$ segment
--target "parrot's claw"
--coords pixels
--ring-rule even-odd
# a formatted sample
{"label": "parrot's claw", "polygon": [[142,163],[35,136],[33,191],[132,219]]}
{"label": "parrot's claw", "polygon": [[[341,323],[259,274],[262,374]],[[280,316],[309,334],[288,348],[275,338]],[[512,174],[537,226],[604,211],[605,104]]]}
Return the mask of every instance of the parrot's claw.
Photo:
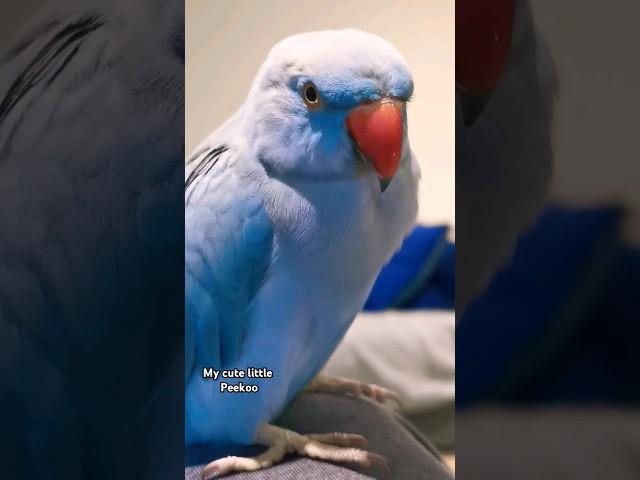
{"label": "parrot's claw", "polygon": [[280,462],[285,455],[295,452],[301,456],[338,463],[349,463],[364,467],[376,465],[389,469],[387,461],[382,456],[363,450],[369,445],[365,438],[356,434],[333,433],[301,435],[295,432],[271,425],[265,424],[259,428],[256,440],[259,444],[269,445],[268,450],[258,456],[251,458],[235,457],[231,456],[214,461],[205,466],[202,472],[202,479],[208,479],[242,471],[253,471],[269,467]]}
{"label": "parrot's claw", "polygon": [[320,374],[313,379],[306,388],[305,391],[309,392],[332,393],[347,394],[352,395],[358,398],[364,398],[370,400],[394,411],[399,412],[403,411],[403,406],[401,401],[396,393],[383,387],[374,384],[370,384],[349,379],[337,377],[331,377]]}

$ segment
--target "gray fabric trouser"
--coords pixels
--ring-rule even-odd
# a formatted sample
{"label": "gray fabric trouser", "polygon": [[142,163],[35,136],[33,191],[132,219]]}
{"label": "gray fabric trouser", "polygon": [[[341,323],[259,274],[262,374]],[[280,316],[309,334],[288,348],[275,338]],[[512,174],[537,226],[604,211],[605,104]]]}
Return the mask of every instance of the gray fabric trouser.
{"label": "gray fabric trouser", "polygon": [[[405,420],[401,416],[392,414],[370,402],[347,396],[312,393],[300,395],[275,423],[280,426],[291,429],[299,433],[325,433],[334,432],[357,433],[365,436],[369,442],[369,450],[382,455],[388,460],[390,467],[389,472],[380,466],[360,470],[295,456],[290,457],[283,463],[261,471],[231,475],[224,478],[239,480],[315,480],[356,480],[373,478],[383,480],[450,480],[454,477],[441,460],[435,448]],[[201,465],[185,468],[185,480],[200,480]]]}

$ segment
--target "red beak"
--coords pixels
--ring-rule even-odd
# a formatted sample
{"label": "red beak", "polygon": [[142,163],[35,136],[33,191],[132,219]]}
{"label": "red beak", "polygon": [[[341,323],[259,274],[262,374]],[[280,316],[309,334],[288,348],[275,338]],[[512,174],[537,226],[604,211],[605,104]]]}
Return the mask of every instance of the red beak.
{"label": "red beak", "polygon": [[457,0],[455,7],[456,22],[455,55],[456,60],[455,71],[457,85],[468,95],[489,95],[496,85],[506,64],[511,44],[514,15],[514,0],[486,0],[482,2],[475,0]]}
{"label": "red beak", "polygon": [[456,86],[462,101],[462,121],[465,126],[471,126],[479,118],[487,104],[492,92],[498,83],[507,62],[511,46],[514,11],[514,0],[457,0],[455,5],[456,13],[455,38],[455,64]]}
{"label": "red beak", "polygon": [[403,119],[402,102],[386,98],[372,103],[363,104],[355,108],[349,115],[346,121],[348,130],[362,156],[371,163],[380,180],[382,192],[384,191],[397,171],[401,158],[403,135]]}

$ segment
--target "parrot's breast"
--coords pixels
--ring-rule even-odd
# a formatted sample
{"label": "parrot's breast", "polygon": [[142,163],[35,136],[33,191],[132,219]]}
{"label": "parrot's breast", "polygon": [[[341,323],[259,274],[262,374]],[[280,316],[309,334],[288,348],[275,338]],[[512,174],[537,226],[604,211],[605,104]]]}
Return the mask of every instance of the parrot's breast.
{"label": "parrot's breast", "polygon": [[399,247],[405,235],[413,225],[417,209],[417,178],[409,164],[404,165],[385,194],[380,193],[377,177],[365,177],[354,181],[308,184],[295,187],[274,181],[266,195],[278,200],[266,204],[275,229],[274,261],[268,273],[266,283],[259,293],[252,311],[252,325],[263,325],[270,337],[261,339],[261,349],[251,353],[258,358],[270,357],[283,378],[286,394],[273,409],[280,410],[322,368],[342,338],[363,304],[381,268]]}

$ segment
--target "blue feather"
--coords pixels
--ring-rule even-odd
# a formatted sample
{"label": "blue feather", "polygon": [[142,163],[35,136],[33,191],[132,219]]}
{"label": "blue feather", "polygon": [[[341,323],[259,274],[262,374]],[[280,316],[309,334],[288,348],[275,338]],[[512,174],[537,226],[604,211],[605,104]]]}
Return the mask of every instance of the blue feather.
{"label": "blue feather", "polygon": [[[406,143],[401,164],[390,188],[381,196],[378,176],[354,154],[354,145],[344,123],[348,114],[356,105],[389,96],[407,100],[413,87],[409,71],[399,54],[383,40],[362,32],[349,30],[301,35],[285,40],[271,52],[240,111],[209,137],[186,166],[185,218],[186,366],[185,420],[186,444],[207,443],[217,446],[253,443],[259,423],[272,421],[287,404],[322,368],[362,306],[380,268],[389,259],[413,223],[417,210],[417,178],[420,172]],[[235,379],[228,382],[256,385],[258,392],[233,394],[220,392],[220,380],[203,379],[203,368],[246,370],[249,366],[273,370],[273,379]],[[309,81],[316,85],[323,108],[308,109],[301,95],[302,86]],[[344,65],[323,54],[328,41],[346,51]]]}

